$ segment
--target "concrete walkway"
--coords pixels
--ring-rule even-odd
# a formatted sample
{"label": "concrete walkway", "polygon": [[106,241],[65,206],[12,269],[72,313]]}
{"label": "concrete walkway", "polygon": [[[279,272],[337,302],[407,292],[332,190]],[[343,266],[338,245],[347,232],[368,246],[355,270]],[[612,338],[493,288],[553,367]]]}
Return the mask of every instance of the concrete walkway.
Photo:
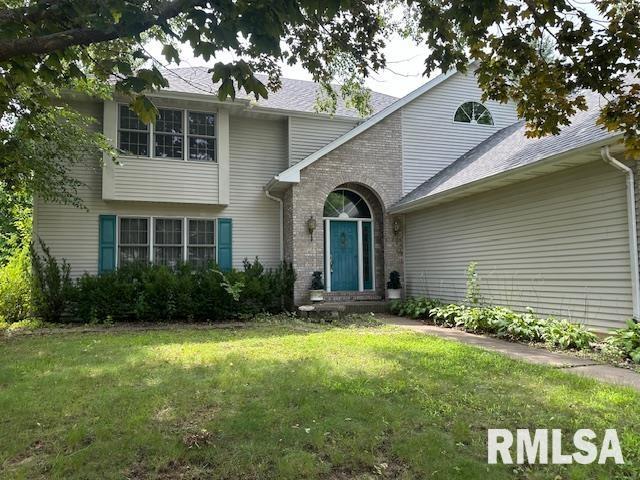
{"label": "concrete walkway", "polygon": [[580,358],[567,354],[553,352],[523,344],[514,343],[491,337],[471,334],[460,330],[427,325],[415,320],[391,315],[379,315],[378,319],[386,324],[400,327],[405,329],[467,344],[504,354],[512,358],[535,364],[547,365],[552,367],[564,369],[568,372],[593,378],[601,381],[628,386],[640,391],[640,373],[587,359]]}

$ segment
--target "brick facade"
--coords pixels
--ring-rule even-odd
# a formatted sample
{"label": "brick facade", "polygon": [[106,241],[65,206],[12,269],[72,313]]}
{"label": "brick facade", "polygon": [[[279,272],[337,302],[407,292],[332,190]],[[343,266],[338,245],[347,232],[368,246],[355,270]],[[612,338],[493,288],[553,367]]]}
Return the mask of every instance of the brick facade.
{"label": "brick facade", "polygon": [[[284,252],[285,260],[293,263],[298,277],[295,285],[294,299],[297,304],[307,302],[312,272],[318,270],[324,272],[324,238],[323,207],[329,193],[339,187],[349,188],[360,194],[371,206],[374,219],[375,283],[377,295],[384,295],[386,280],[392,270],[403,271],[402,244],[402,230],[394,232],[393,219],[387,212],[388,208],[400,199],[402,189],[401,112],[396,112],[302,170],[300,183],[292,186],[284,195]],[[312,239],[307,227],[309,217],[315,217],[317,226]]]}

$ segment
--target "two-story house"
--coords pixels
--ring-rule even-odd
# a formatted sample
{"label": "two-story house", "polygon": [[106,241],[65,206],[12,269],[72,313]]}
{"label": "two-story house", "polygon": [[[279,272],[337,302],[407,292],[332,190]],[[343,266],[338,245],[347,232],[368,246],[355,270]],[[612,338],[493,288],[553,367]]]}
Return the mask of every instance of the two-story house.
{"label": "two-story house", "polygon": [[310,82],[283,79],[283,89],[258,102],[242,97],[233,102],[218,101],[205,68],[187,68],[169,72],[170,87],[152,96],[161,113],[155,125],[143,125],[122,101],[73,100],[77,108],[98,118],[98,127],[126,154],[114,161],[91,157],[75,174],[87,184],[82,193],[87,210],[36,202],[35,231],[49,246],[54,255],[69,261],[74,275],[112,270],[125,263],[142,259],[171,266],[183,261],[201,264],[213,259],[223,268],[240,268],[244,258],[257,258],[269,268],[286,259],[296,270],[295,302],[307,302],[312,271],[323,271],[329,300],[384,299],[386,278],[393,269],[402,273],[406,293],[459,301],[464,296],[466,266],[478,261],[482,292],[488,301],[565,317],[605,330],[638,313],[638,273],[634,174],[622,162],[620,137],[597,128],[598,99],[591,95],[591,109],[580,114],[558,136],[529,140],[512,104],[483,102],[473,74],[444,73],[401,99],[372,93],[373,116],[363,120],[341,103],[333,116],[314,111],[317,86]]}

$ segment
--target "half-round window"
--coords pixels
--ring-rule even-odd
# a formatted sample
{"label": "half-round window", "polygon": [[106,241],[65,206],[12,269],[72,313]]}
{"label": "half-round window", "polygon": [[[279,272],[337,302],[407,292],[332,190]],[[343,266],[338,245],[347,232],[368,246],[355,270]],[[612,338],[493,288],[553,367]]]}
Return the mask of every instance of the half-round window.
{"label": "half-round window", "polygon": [[337,218],[371,218],[371,214],[368,206],[364,200],[357,194],[349,190],[339,189],[330,193],[324,205],[324,217]]}
{"label": "half-round window", "polygon": [[491,114],[487,108],[479,102],[471,101],[462,104],[457,110],[454,117],[454,122],[488,125],[494,125],[494,123]]}

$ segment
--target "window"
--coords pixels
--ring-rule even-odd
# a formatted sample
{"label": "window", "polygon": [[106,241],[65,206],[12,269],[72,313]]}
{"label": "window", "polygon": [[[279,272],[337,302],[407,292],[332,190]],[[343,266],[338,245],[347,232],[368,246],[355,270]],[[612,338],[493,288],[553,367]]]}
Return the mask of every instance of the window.
{"label": "window", "polygon": [[177,110],[159,109],[159,114],[154,129],[154,156],[161,158],[170,158],[183,159],[183,110]]}
{"label": "window", "polygon": [[479,102],[471,101],[463,104],[458,108],[455,114],[454,119],[455,122],[487,125],[494,125],[494,123],[491,114],[487,108]]}
{"label": "window", "polygon": [[149,156],[149,126],[140,121],[135,113],[126,106],[122,104],[119,109],[119,148],[124,151],[134,155]]}
{"label": "window", "polygon": [[147,262],[149,259],[149,220],[146,218],[132,218],[126,217],[120,218],[119,231],[119,265],[121,266],[129,263],[138,262]]}
{"label": "window", "polygon": [[369,208],[364,200],[359,195],[352,191],[339,189],[330,193],[325,203],[323,216],[328,217],[341,218],[345,219],[350,218],[371,218],[371,214]]}
{"label": "window", "polygon": [[205,267],[211,262],[215,261],[215,220],[192,219],[188,219],[188,259],[191,264],[197,267]]}
{"label": "window", "polygon": [[165,265],[173,268],[179,265],[183,260],[183,219],[172,219],[158,218],[154,220],[154,262],[159,265]]}
{"label": "window", "polygon": [[189,160],[200,161],[215,161],[215,116],[209,113],[193,112],[188,112],[188,156]]}
{"label": "window", "polygon": [[[119,148],[129,154],[158,158],[183,159],[193,161],[216,162],[216,115],[212,113],[173,109],[160,108],[156,124],[146,125],[138,119],[137,115],[125,105],[119,105]],[[151,149],[149,142],[150,136],[153,140]]]}

